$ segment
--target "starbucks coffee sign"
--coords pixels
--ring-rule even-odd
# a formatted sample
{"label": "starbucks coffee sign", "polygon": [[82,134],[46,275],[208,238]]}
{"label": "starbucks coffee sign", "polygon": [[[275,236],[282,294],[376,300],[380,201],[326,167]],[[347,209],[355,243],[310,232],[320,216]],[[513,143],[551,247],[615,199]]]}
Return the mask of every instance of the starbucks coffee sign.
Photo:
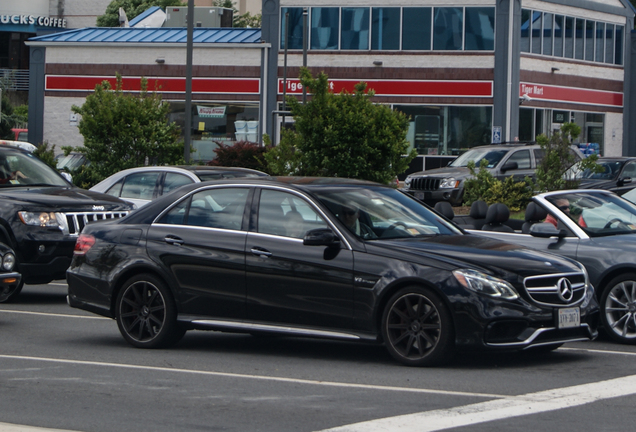
{"label": "starbucks coffee sign", "polygon": [[7,25],[18,25],[31,26],[35,25],[40,27],[59,28],[66,28],[66,19],[58,18],[51,18],[47,16],[25,15],[0,15],[0,24]]}

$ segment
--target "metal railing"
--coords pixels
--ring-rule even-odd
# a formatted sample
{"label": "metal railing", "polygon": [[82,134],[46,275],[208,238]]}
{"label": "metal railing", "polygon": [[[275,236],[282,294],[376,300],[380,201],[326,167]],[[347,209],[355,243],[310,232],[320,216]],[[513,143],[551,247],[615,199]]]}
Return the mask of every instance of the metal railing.
{"label": "metal railing", "polygon": [[5,89],[15,91],[29,91],[29,70],[17,69],[0,69],[0,78],[6,86]]}

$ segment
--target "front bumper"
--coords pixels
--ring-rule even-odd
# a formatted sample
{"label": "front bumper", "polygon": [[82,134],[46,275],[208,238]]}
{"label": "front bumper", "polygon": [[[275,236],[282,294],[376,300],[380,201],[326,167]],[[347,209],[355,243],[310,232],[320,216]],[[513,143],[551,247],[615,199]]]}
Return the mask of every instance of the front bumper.
{"label": "front bumper", "polygon": [[432,202],[447,201],[454,206],[458,206],[462,204],[463,196],[463,189],[455,188],[453,189],[423,190],[404,189],[405,192],[419,200],[426,202]]}

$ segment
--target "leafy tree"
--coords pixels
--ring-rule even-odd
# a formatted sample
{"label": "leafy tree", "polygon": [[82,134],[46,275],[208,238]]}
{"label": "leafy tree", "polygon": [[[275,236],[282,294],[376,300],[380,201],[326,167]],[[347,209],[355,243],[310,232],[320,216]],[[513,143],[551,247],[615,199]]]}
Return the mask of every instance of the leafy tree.
{"label": "leafy tree", "polygon": [[151,7],[156,6],[160,7],[165,10],[166,7],[171,6],[182,6],[185,4],[180,0],[113,0],[107,7],[105,13],[97,18],[97,27],[119,27],[119,9],[121,6],[124,10],[128,19],[131,20]]}
{"label": "leafy tree", "polygon": [[228,8],[233,10],[233,27],[244,28],[248,27],[253,28],[261,28],[262,16],[261,14],[251,15],[250,11],[243,14],[239,14],[239,10],[235,8],[236,3],[231,0],[216,0],[212,3],[216,7],[221,7]]}
{"label": "leafy tree", "polygon": [[13,114],[13,107],[9,99],[3,90],[0,105],[0,139],[6,139],[13,140],[14,136],[12,130],[15,124],[15,120]]}
{"label": "leafy tree", "polygon": [[85,102],[81,107],[73,106],[72,111],[80,115],[79,132],[84,136],[84,147],[75,148],[74,150],[85,154],[90,163],[85,177],[92,181],[98,181],[124,169],[151,164],[174,164],[183,163],[183,142],[179,142],[180,130],[176,123],[171,123],[166,119],[171,107],[163,102],[157,93],[147,93],[147,79],[141,77],[141,92],[137,95],[123,92],[121,75],[117,74],[116,88],[112,89],[110,83],[105,81],[95,87],[95,92],[87,97]]}
{"label": "leafy tree", "polygon": [[533,194],[533,181],[527,176],[524,181],[516,181],[512,175],[502,181],[495,178],[487,168],[488,164],[487,160],[483,159],[480,163],[479,171],[475,171],[476,166],[474,161],[470,161],[467,166],[472,176],[464,182],[464,204],[469,205],[478,200],[484,200],[487,204],[500,203],[505,204],[511,211],[515,212],[525,208],[527,204],[531,199]]}
{"label": "leafy tree", "polygon": [[57,163],[55,159],[55,144],[49,150],[48,142],[44,142],[32,153],[35,155],[41,160],[53,168],[57,170]]}
{"label": "leafy tree", "polygon": [[336,176],[363,179],[385,183],[393,181],[398,174],[405,171],[410,160],[417,155],[415,149],[405,157],[409,145],[406,139],[409,117],[384,105],[377,105],[370,102],[375,92],[366,90],[367,85],[363,82],[356,84],[354,94],[343,91],[339,94],[331,93],[327,75],[321,72],[315,80],[307,68],[301,68],[300,81],[313,96],[305,105],[292,96],[288,98],[289,108],[295,120],[295,131],[283,131],[280,145],[269,149],[265,155],[271,174],[292,174],[329,177]]}
{"label": "leafy tree", "polygon": [[550,138],[543,134],[537,136],[537,142],[541,147],[544,153],[544,157],[537,167],[536,174],[535,191],[540,192],[558,190],[577,187],[579,182],[574,179],[567,178],[567,174],[571,167],[577,164],[578,169],[582,170],[587,169],[597,170],[596,163],[597,159],[597,155],[591,155],[582,161],[577,163],[578,159],[572,151],[571,147],[573,140],[577,138],[581,132],[581,128],[574,123],[564,123],[560,130],[553,132]]}
{"label": "leafy tree", "polygon": [[264,151],[263,147],[257,144],[245,141],[240,141],[232,145],[227,145],[217,141],[218,146],[214,151],[216,155],[215,159],[209,162],[208,165],[216,166],[241,167],[255,169],[259,170],[263,169],[264,163],[263,155]]}

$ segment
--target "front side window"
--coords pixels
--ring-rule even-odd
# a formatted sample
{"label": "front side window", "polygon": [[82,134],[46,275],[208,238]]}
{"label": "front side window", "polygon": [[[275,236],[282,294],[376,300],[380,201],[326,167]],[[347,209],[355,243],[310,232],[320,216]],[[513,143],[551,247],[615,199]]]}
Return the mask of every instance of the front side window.
{"label": "front side window", "polygon": [[325,221],[307,201],[293,194],[271,190],[262,190],[259,203],[257,230],[260,233],[302,239],[308,231],[313,229],[324,228],[328,227]]}
{"label": "front side window", "polygon": [[434,17],[433,50],[462,50],[463,14],[463,8],[454,7],[439,7],[434,9]]}
{"label": "front side window", "polygon": [[517,162],[517,169],[531,169],[530,150],[522,150],[513,153],[507,161],[508,162]]}
{"label": "front side window", "polygon": [[339,17],[339,8],[329,7],[325,8],[315,7],[311,9],[311,49],[323,49],[333,50],[338,49]]}
{"label": "front side window", "polygon": [[341,49],[346,50],[369,50],[369,8],[342,8],[342,24]]}

